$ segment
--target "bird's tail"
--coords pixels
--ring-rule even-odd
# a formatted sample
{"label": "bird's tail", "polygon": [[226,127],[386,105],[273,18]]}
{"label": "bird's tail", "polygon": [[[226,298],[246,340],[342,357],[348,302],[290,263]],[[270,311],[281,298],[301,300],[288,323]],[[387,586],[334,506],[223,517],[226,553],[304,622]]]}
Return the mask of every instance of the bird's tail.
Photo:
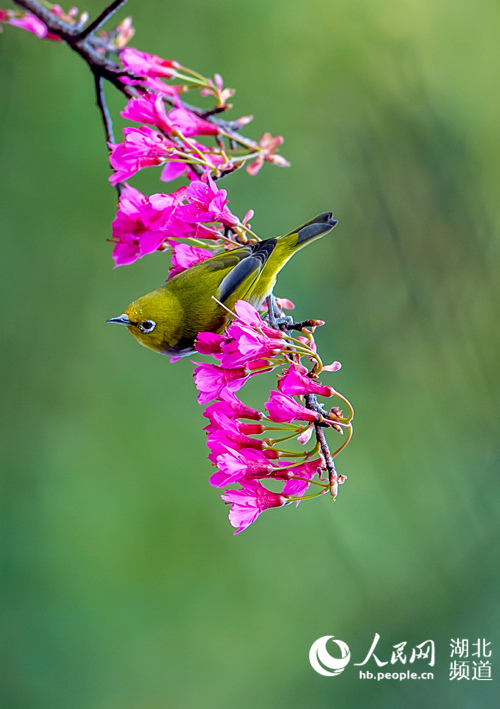
{"label": "bird's tail", "polygon": [[[300,248],[309,242],[324,235],[337,225],[337,220],[333,219],[333,212],[325,212],[281,238],[283,241],[287,241],[294,251]],[[296,237],[295,241],[292,237]]]}
{"label": "bird's tail", "polygon": [[[276,281],[277,274],[295,253],[314,240],[329,232],[338,223],[333,217],[332,212],[325,212],[314,219],[304,224],[288,234],[259,242],[252,247],[252,257],[244,260],[239,266],[246,264],[250,265],[251,258],[254,262],[262,261],[258,273],[258,277],[253,280],[245,297],[257,309],[270,292],[271,293]],[[239,268],[238,266],[232,271],[231,276]]]}

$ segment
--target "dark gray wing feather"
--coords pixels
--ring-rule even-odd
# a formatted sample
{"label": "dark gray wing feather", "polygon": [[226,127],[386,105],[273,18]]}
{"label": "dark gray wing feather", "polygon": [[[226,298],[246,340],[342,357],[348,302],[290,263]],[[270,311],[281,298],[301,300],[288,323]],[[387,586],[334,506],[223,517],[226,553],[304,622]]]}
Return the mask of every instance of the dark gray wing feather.
{"label": "dark gray wing feather", "polygon": [[250,276],[255,272],[255,278],[262,270],[275,247],[277,239],[273,238],[258,243],[252,246],[248,251],[248,255],[243,258],[225,277],[220,285],[218,299],[223,302],[232,295],[237,288],[241,284]]}

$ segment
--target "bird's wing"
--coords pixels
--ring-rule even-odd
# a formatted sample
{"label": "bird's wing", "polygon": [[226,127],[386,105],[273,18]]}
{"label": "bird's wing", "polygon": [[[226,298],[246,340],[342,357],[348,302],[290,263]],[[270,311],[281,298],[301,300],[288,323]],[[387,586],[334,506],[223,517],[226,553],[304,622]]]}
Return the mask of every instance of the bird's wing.
{"label": "bird's wing", "polygon": [[[277,240],[273,238],[258,243],[248,247],[244,247],[211,259],[212,265],[219,268],[227,268],[230,262],[235,264],[225,276],[220,285],[217,296],[218,300],[225,302],[239,290],[239,297],[243,298],[259,276],[274,248]],[[214,263],[219,260],[226,262],[223,266]]]}

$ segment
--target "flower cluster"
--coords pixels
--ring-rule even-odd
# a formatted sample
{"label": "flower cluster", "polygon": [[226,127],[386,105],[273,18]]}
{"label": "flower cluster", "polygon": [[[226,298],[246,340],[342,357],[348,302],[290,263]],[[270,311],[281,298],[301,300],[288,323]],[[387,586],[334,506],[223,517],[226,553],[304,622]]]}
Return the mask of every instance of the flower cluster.
{"label": "flower cluster", "polygon": [[[67,13],[58,5],[30,0],[30,12],[0,9],[0,24],[14,25],[41,38],[61,42],[78,52],[93,72],[97,103],[104,125],[112,174],[109,180],[118,190],[119,202],[112,228],[113,256],[116,266],[127,265],[157,250],[171,254],[170,278],[217,253],[260,241],[250,228],[251,210],[241,220],[229,210],[226,190],[218,188],[216,181],[245,166],[249,175],[257,175],[265,162],[284,167],[289,163],[277,152],[284,139],[266,132],[258,141],[243,136],[240,130],[252,120],[252,116],[224,120],[235,90],[224,87],[222,76],[207,77],[174,61],[127,46],[135,32],[129,17],[107,32],[100,28],[118,7],[113,2],[87,27],[88,15],[73,8]],[[316,350],[313,331],[324,322],[312,319],[295,324],[290,317],[275,321],[276,310],[294,308],[290,301],[269,296],[263,318],[250,304],[238,300],[228,318],[230,324],[224,334],[200,332],[195,347],[200,354],[212,356],[217,363],[196,363],[194,374],[199,403],[206,406],[209,459],[216,468],[209,483],[223,490],[222,499],[230,506],[229,519],[237,533],[247,528],[264,510],[327,494],[334,500],[346,476],[337,474],[334,458],[348,443],[352,434],[353,407],[332,386],[319,382],[320,374],[339,370],[339,362],[324,366]],[[279,369],[277,387],[271,391],[262,411],[248,407],[235,395],[250,378]],[[128,99],[121,116],[134,124],[123,129],[123,141],[115,141],[103,87],[107,80]],[[161,167],[160,179],[165,184],[182,177],[183,184],[170,192],[145,195],[127,182],[147,167]],[[207,110],[184,102],[187,92],[197,92],[203,101],[208,98],[213,103]],[[332,454],[324,434],[332,429],[345,437],[343,442]],[[345,417],[337,405],[327,410],[317,399],[339,398],[349,410]]]}
{"label": "flower cluster", "polygon": [[[209,458],[217,470],[210,478],[211,485],[224,489],[222,499],[230,506],[229,521],[240,532],[247,528],[264,510],[319,496],[329,492],[334,500],[338,493],[338,485],[344,482],[345,476],[337,474],[333,459],[347,444],[351,436],[353,411],[348,401],[330,386],[321,384],[318,378],[320,371],[337,371],[340,367],[338,361],[324,367],[316,351],[313,330],[322,321],[312,321],[311,329],[303,328],[299,338],[292,337],[289,332],[270,326],[249,303],[237,301],[230,325],[224,335],[200,332],[196,345],[198,353],[213,355],[218,364],[196,362],[194,378],[200,404],[209,404],[204,413],[210,422],[207,427]],[[277,390],[273,390],[264,405],[267,414],[244,405],[236,394],[250,378],[280,367]],[[324,444],[323,431],[330,428],[342,433],[347,429],[348,433],[342,445],[332,454]],[[337,397],[344,401],[350,411],[346,418],[337,406],[327,410],[316,401],[318,396],[326,398]],[[303,446],[307,445],[314,431],[317,435],[315,444],[310,450],[294,451],[281,446],[294,438]],[[281,491],[275,492],[264,485],[270,481],[281,483]],[[283,435],[277,439],[268,437],[268,431],[280,431]],[[305,494],[312,484],[318,492]],[[310,369],[301,362],[303,358],[314,366]],[[239,485],[238,489],[226,489],[233,484]]]}
{"label": "flower cluster", "polygon": [[258,239],[251,231],[248,221],[254,213],[250,210],[241,221],[227,207],[226,190],[218,189],[211,176],[207,174],[200,180],[193,180],[188,186],[184,186],[169,194],[157,193],[148,197],[126,183],[121,191],[117,213],[112,225],[112,239],[115,243],[113,254],[116,266],[127,265],[147,254],[168,249],[173,257],[170,277],[211,256],[222,249],[230,249]]}
{"label": "flower cluster", "polygon": [[[265,133],[258,142],[244,138],[237,132],[252,120],[252,116],[244,116],[230,122],[213,119],[214,114],[232,108],[226,101],[235,91],[223,87],[223,79],[218,74],[212,79],[172,61],[125,46],[119,57],[128,74],[121,79],[124,84],[140,87],[140,93],[130,99],[121,115],[126,119],[143,124],[140,128],[125,128],[125,142],[110,145],[112,166],[116,171],[109,179],[114,185],[128,178],[144,167],[164,165],[160,178],[167,182],[181,176],[194,179],[209,171],[216,178],[238,169],[246,164],[249,174],[255,175],[266,160],[282,167],[289,164],[276,150],[284,139]],[[207,111],[185,106],[178,96],[194,89],[199,89],[201,96],[213,96],[216,100],[215,108]],[[194,139],[201,136],[216,138],[215,143],[209,146]],[[167,113],[165,104],[174,105]]]}

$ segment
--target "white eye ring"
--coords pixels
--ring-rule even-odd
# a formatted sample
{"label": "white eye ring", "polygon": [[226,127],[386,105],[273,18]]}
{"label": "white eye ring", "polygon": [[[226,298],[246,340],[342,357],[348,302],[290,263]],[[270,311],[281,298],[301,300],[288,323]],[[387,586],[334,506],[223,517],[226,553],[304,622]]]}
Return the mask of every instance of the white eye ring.
{"label": "white eye ring", "polygon": [[142,333],[147,334],[152,333],[156,326],[156,322],[152,320],[146,320],[141,323],[140,322],[139,328]]}

